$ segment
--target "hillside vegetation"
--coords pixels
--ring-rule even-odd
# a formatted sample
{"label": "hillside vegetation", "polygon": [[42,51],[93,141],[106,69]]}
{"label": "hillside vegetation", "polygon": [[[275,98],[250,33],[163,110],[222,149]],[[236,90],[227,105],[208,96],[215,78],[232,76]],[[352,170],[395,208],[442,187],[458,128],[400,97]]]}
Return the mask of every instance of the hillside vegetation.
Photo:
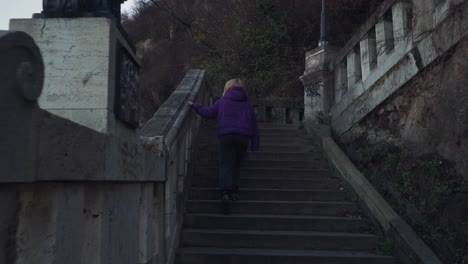
{"label": "hillside vegetation", "polygon": [[[306,51],[317,47],[320,34],[321,1],[299,0],[261,0],[249,1],[227,0],[139,0],[133,13],[124,17],[123,24],[132,41],[136,44],[142,65],[141,84],[142,91],[141,96],[143,121],[150,117],[161,103],[168,97],[189,68],[203,68],[207,71],[213,92],[218,94],[225,81],[235,77],[246,79],[249,95],[257,98],[274,97],[291,97],[301,99],[304,91],[298,77],[304,72],[304,55]],[[329,43],[338,46],[347,40],[355,28],[361,24],[381,1],[369,0],[327,0],[328,29]]]}

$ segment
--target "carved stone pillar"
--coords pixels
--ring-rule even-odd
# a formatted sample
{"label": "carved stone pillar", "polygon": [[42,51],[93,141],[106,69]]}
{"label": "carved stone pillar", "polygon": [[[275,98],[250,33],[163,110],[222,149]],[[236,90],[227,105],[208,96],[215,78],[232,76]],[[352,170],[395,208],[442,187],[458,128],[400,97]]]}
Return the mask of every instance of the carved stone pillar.
{"label": "carved stone pillar", "polygon": [[35,19],[12,19],[10,23],[10,30],[27,32],[38,45],[44,60],[45,70],[44,92],[38,100],[40,108],[59,116],[104,134],[113,133],[124,128],[120,125],[120,121],[132,127],[138,126],[139,113],[138,64],[135,53],[116,23],[109,18],[99,17],[88,17],[84,18],[57,18]]}
{"label": "carved stone pillar", "polygon": [[[0,139],[0,165],[2,169],[0,173],[0,184],[4,182],[29,182],[34,180],[35,176],[38,133],[37,134],[38,126],[37,121],[38,109],[37,100],[41,93],[43,88],[44,76],[44,64],[39,49],[31,37],[22,32],[14,32],[0,31],[0,110],[0,126],[2,127]],[[0,263],[3,263],[1,256],[0,257]]]}

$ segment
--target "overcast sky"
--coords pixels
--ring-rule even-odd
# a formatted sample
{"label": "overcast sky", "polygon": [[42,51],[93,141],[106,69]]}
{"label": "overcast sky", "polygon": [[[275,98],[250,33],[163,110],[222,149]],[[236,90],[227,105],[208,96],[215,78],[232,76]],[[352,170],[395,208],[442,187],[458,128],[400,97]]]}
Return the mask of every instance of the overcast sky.
{"label": "overcast sky", "polygon": [[[0,30],[8,30],[9,24],[9,19],[14,18],[31,18],[33,13],[40,13],[42,10],[42,0],[0,0]],[[130,11],[132,7],[135,0],[127,0],[122,6],[123,12]]]}

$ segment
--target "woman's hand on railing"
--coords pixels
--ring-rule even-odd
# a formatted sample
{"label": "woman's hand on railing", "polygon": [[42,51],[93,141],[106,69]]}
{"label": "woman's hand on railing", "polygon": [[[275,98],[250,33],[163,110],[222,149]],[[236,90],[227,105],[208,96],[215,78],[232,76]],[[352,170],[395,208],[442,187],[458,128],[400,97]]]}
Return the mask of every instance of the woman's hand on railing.
{"label": "woman's hand on railing", "polygon": [[188,101],[187,103],[190,107],[191,105],[192,107],[193,103],[192,101]]}

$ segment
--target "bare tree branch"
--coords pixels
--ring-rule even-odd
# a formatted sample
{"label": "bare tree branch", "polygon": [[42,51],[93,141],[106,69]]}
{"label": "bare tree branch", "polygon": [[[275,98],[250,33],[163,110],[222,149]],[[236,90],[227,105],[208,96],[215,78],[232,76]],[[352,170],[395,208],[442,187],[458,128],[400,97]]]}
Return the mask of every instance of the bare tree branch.
{"label": "bare tree branch", "polygon": [[148,0],[152,3],[159,9],[164,12],[171,16],[174,19],[182,25],[186,27],[189,31],[192,36],[193,36],[192,27],[192,22],[188,22],[181,18],[168,4],[165,0]]}

